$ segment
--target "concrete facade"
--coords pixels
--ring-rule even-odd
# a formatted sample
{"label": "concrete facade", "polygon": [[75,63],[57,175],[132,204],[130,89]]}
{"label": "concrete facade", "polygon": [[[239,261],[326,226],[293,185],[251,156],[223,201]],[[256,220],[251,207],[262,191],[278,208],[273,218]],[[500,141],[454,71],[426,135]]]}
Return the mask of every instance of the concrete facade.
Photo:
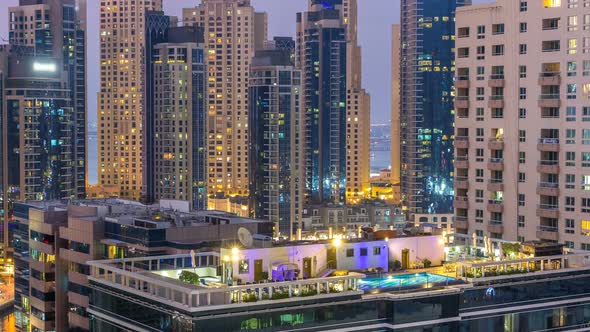
{"label": "concrete facade", "polygon": [[464,7],[457,10],[456,29],[456,66],[455,199],[455,227],[467,243],[474,233],[481,245],[485,237],[491,238],[492,242],[539,240],[564,243],[571,248],[590,249],[588,237],[590,227],[586,213],[590,204],[587,194],[590,177],[585,169],[590,158],[589,140],[590,130],[585,123],[590,117],[589,93],[590,60],[586,58],[590,50],[590,2],[566,0],[526,1],[508,1],[500,0],[495,3]]}
{"label": "concrete facade", "polygon": [[[379,268],[388,271],[388,262],[394,260],[401,260],[402,250],[409,249],[409,261],[413,262],[418,260],[429,259],[433,265],[441,265],[444,259],[444,243],[442,235],[432,236],[401,237],[371,241],[350,241],[342,240],[337,245],[335,241],[290,243],[284,246],[265,248],[222,248],[220,254],[221,261],[230,266],[234,277],[240,279],[244,282],[252,282],[262,280],[256,274],[254,266],[260,264],[262,270],[272,277],[272,268],[280,264],[287,264],[299,270],[300,275],[309,278],[319,278],[334,270],[350,270],[355,271]],[[306,261],[310,263],[309,270],[306,270]],[[256,263],[257,259],[261,263]],[[312,272],[307,275],[307,271]]]}
{"label": "concrete facade", "polygon": [[260,43],[257,38],[267,39],[267,31],[256,31],[257,26],[266,29],[266,15],[256,13],[248,0],[206,0],[197,7],[183,9],[183,25],[194,25],[204,28],[205,36],[205,62],[208,72],[206,85],[207,115],[207,149],[208,153],[207,166],[207,189],[209,197],[209,209],[220,208],[230,211],[232,205],[222,203],[230,197],[237,196],[247,197],[249,192],[248,167],[248,138],[249,134],[248,123],[248,85],[250,64],[255,51],[255,45]]}
{"label": "concrete facade", "polygon": [[[133,3],[113,0],[100,1],[100,46],[101,88],[98,94],[98,174],[99,184],[106,186],[113,185],[119,187],[119,196],[128,199],[139,200],[144,193],[144,173],[143,166],[144,160],[143,135],[144,111],[142,106],[145,75],[145,40],[143,34],[145,23],[145,11],[162,11],[162,0],[137,0]],[[134,20],[133,24],[128,20]]]}

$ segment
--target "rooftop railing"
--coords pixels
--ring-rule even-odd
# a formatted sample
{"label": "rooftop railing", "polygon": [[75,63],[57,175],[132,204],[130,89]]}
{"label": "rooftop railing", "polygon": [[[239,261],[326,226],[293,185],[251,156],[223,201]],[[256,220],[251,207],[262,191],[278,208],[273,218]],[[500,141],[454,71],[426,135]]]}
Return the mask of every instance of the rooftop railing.
{"label": "rooftop railing", "polygon": [[[358,287],[358,281],[366,276],[360,273],[348,272],[349,275],[309,279],[297,279],[289,281],[273,282],[267,281],[242,285],[229,286],[221,283],[216,283],[196,285],[160,275],[152,272],[163,270],[192,268],[193,259],[189,253],[177,255],[95,261],[88,262],[92,272],[88,279],[92,282],[91,287],[101,288],[103,286],[127,292],[136,296],[147,298],[191,312],[221,308],[238,305],[252,305],[257,302],[264,303],[273,303],[268,301],[296,301],[304,297],[331,297],[347,295],[362,294]],[[219,262],[219,254],[214,252],[195,253],[195,261],[206,263],[197,267],[216,267]]]}

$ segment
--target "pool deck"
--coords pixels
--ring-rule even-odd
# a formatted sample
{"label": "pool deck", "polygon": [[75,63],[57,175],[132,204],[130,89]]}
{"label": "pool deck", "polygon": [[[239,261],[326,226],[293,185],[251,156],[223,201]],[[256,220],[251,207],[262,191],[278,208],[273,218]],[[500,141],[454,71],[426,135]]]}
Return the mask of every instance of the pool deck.
{"label": "pool deck", "polygon": [[425,273],[436,274],[444,276],[453,278],[457,278],[458,277],[455,270],[450,271],[446,270],[444,266],[437,266],[435,267],[415,269],[399,270],[393,272],[387,273],[383,273],[383,275],[389,275],[393,276],[400,275],[415,273]]}

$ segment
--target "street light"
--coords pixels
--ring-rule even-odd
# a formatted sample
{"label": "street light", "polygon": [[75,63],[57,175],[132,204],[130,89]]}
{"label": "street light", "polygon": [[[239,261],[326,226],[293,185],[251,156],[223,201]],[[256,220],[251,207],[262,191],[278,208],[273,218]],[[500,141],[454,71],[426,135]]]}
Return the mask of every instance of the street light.
{"label": "street light", "polygon": [[339,248],[342,244],[342,240],[339,238],[335,238],[332,243],[335,248]]}

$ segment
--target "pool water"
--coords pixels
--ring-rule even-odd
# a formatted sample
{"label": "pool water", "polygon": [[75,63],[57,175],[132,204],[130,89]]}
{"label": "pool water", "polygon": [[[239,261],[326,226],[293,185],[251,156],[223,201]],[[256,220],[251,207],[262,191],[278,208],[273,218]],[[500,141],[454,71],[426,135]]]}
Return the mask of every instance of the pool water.
{"label": "pool water", "polygon": [[428,284],[428,285],[440,283],[450,282],[456,280],[454,278],[441,275],[422,272],[423,273],[403,274],[404,275],[387,276],[375,278],[367,278],[359,280],[359,288],[362,290],[369,290],[383,288],[402,288],[411,287],[413,288]]}

